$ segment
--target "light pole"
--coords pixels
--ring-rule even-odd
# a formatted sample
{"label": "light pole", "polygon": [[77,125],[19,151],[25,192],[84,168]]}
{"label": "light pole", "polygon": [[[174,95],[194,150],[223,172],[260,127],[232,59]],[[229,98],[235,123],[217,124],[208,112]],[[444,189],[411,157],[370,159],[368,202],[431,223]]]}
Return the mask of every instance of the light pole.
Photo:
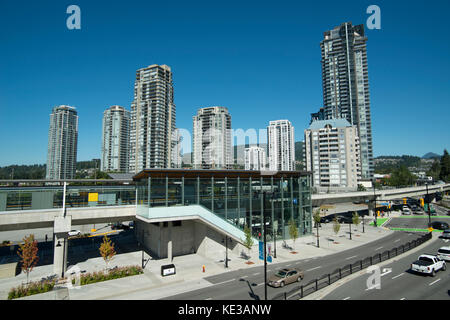
{"label": "light pole", "polygon": [[228,251],[227,253],[228,249],[227,251],[228,247],[228,237],[229,236],[225,235],[225,243],[226,249],[225,264],[225,268],[228,268]]}
{"label": "light pole", "polygon": [[426,188],[427,194],[426,198],[427,202],[428,215],[429,219],[429,226],[431,226],[431,217],[430,204],[430,200],[428,192],[428,183],[426,183]]}
{"label": "light pole", "polygon": [[373,183],[374,197],[374,226],[377,227],[377,219],[376,202],[375,185],[375,179],[373,179]]}

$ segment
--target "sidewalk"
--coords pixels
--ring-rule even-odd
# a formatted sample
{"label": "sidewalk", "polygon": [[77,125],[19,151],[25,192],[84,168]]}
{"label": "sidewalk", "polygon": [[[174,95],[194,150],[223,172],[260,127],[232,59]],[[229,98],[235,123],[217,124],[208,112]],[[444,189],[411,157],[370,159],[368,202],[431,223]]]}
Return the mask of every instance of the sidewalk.
{"label": "sidewalk", "polygon": [[[142,275],[134,276],[82,286],[82,288],[67,290],[62,296],[60,290],[22,298],[32,300],[50,300],[67,298],[75,300],[132,299],[138,300],[145,299],[158,299],[213,285],[203,278],[222,273],[250,268],[263,265],[263,261],[258,259],[258,245],[255,244],[250,253],[250,257],[248,261],[228,249],[229,266],[226,270],[224,265],[225,249],[207,257],[195,254],[174,257],[172,263],[167,259],[149,260]],[[294,242],[290,240],[286,241],[291,250],[282,247],[282,241],[277,241],[277,258],[273,259],[273,263],[277,263],[323,256],[359,246],[386,236],[395,232],[382,227],[375,228],[365,224],[365,233],[362,233],[362,224],[356,227],[352,224],[352,240],[349,239],[349,229],[348,225],[341,224],[341,228],[337,236],[333,230],[333,223],[328,223],[319,228],[319,235],[320,249],[316,245],[316,228],[313,228],[313,235],[300,238]],[[134,252],[116,255],[110,266],[141,265],[142,251]],[[7,299],[8,291],[12,288],[26,282],[26,274],[22,273],[13,278],[0,279],[0,300]],[[89,272],[98,271],[105,268],[104,260],[100,257],[91,259],[77,264],[80,269]],[[53,273],[53,264],[35,268],[30,274],[30,281],[36,281]],[[176,275],[161,277],[161,266],[170,263],[176,265]],[[145,259],[151,258],[146,254]],[[201,269],[204,264],[205,272]],[[254,263],[247,265],[249,261]]]}

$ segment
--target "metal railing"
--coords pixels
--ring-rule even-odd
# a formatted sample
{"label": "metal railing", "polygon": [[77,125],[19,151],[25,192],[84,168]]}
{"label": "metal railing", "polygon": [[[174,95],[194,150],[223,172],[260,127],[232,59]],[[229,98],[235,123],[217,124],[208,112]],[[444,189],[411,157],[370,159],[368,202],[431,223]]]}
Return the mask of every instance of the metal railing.
{"label": "metal railing", "polygon": [[398,255],[408,251],[424,243],[432,238],[432,234],[430,232],[415,240],[410,241],[405,244],[365,258],[346,265],[333,271],[333,272],[323,275],[318,278],[314,279],[303,285],[295,287],[292,290],[275,295],[271,300],[297,300],[305,297],[326,287],[339,280],[364,269],[370,266],[387,260]]}

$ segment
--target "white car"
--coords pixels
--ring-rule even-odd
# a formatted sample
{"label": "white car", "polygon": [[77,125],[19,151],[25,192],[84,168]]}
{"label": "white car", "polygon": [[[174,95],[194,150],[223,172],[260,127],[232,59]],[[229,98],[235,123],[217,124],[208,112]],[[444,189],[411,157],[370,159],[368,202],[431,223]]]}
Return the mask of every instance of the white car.
{"label": "white car", "polygon": [[437,255],[439,259],[446,261],[450,261],[450,247],[446,246],[448,247],[441,247],[438,251],[438,255]]}
{"label": "white car", "polygon": [[420,255],[417,261],[413,262],[411,265],[411,271],[417,272],[420,273],[428,274],[434,277],[437,271],[441,270],[445,271],[446,269],[446,265],[445,261],[442,260],[436,256],[432,255],[428,255],[424,254],[426,255]]}
{"label": "white car", "polygon": [[81,231],[79,230],[72,230],[68,232],[68,235],[71,236],[77,236],[81,235]]}
{"label": "white car", "polygon": [[410,209],[406,207],[407,208],[403,208],[402,213],[404,215],[411,215],[412,213]]}

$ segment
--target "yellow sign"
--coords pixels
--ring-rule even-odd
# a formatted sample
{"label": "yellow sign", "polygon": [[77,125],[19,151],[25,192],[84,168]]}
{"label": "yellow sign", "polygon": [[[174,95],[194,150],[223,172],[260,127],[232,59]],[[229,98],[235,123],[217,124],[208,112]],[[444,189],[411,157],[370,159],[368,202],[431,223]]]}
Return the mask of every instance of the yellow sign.
{"label": "yellow sign", "polygon": [[94,202],[98,201],[98,193],[89,193],[88,197],[88,201],[90,202]]}
{"label": "yellow sign", "polygon": [[432,232],[434,229],[431,227],[429,227],[428,230],[430,232]]}
{"label": "yellow sign", "polygon": [[91,232],[96,232],[98,230],[96,229],[91,229]]}

